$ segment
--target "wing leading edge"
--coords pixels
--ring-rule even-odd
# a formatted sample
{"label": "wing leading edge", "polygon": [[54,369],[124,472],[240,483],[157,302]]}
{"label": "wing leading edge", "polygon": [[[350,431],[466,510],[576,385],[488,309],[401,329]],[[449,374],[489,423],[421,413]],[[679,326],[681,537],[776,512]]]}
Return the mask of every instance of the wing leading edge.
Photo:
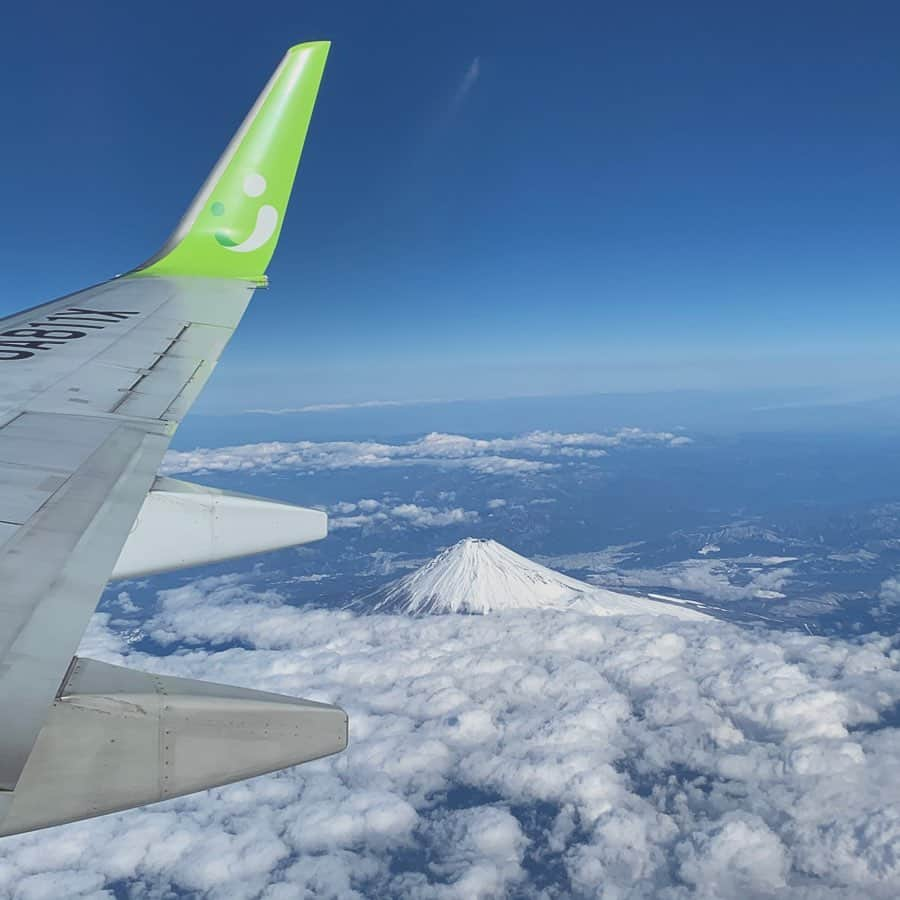
{"label": "wing leading edge", "polygon": [[[28,785],[67,783],[64,741],[85,734],[101,742],[103,716],[84,719],[84,702],[74,702],[72,657],[139,514],[158,485],[157,470],[176,428],[208,378],[257,287],[262,286],[279,234],[330,45],[317,41],[290,49],[168,242],[156,256],[123,277],[0,320],[0,584],[0,799],[0,834],[81,818],[158,798],[144,791],[95,805],[68,797],[55,814],[52,791],[37,797]],[[239,777],[311,758],[342,749],[346,742],[346,716],[334,707],[326,707],[344,719],[343,733],[329,718],[329,740],[288,741],[282,752],[267,751],[256,767],[248,760]],[[91,701],[121,709],[122,677],[94,665]],[[195,690],[180,684],[189,708],[211,716],[209,703],[221,707],[228,689],[212,694],[198,681]],[[92,777],[100,784],[111,763],[128,768],[129,756],[110,761],[108,750],[102,767],[78,772],[80,796],[90,797]],[[200,787],[233,779],[231,775],[183,770],[180,784]],[[249,722],[265,719],[252,711],[253,702],[272,705],[271,695],[239,694]],[[285,703],[293,716],[281,731],[286,735],[314,719]],[[125,733],[141,730],[126,716],[113,727]],[[131,538],[128,558],[142,562]],[[167,504],[153,503],[153,523]],[[157,568],[168,567],[156,552]],[[201,497],[191,508],[205,508]],[[154,534],[145,526],[134,533]]]}

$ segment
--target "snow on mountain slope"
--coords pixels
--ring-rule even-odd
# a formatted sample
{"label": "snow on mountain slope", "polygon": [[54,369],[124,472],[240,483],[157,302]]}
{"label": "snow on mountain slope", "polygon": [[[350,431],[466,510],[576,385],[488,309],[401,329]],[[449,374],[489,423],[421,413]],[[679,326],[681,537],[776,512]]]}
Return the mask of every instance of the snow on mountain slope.
{"label": "snow on mountain slope", "polygon": [[373,611],[395,611],[414,615],[434,613],[470,613],[485,614],[497,610],[532,608],[572,609],[595,615],[650,614],[665,614],[684,619],[706,619],[710,617],[677,601],[673,603],[605,590],[555,571],[526,558],[495,541],[467,538],[451,546],[417,570],[393,582],[374,596]]}

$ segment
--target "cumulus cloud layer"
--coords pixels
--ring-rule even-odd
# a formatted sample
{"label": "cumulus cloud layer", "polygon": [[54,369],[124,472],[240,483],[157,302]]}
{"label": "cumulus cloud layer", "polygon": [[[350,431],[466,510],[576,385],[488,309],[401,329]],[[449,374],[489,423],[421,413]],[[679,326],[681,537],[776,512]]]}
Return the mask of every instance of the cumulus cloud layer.
{"label": "cumulus cloud layer", "polygon": [[900,652],[884,637],[847,641],[744,630],[721,622],[685,623],[662,617],[594,618],[576,613],[533,610],[481,617],[443,616],[414,619],[297,608],[235,576],[223,576],[162,592],[143,632],[169,647],[165,658],[138,653],[127,643],[137,620],[123,607],[96,617],[81,652],[114,662],[339,702],[351,713],[351,747],[343,756],[177,801],[0,842],[0,893],[23,899],[113,895],[111,885],[148,898],[187,891],[215,898],[369,897],[467,898],[507,896],[635,898],[894,897],[900,873],[900,731],[879,726],[879,718],[900,701]]}
{"label": "cumulus cloud layer", "polygon": [[204,471],[269,471],[292,470],[314,471],[369,467],[425,465],[464,469],[489,475],[522,475],[551,469],[557,466],[548,457],[581,458],[603,456],[608,448],[635,445],[679,446],[690,442],[689,438],[668,432],[649,432],[634,428],[626,428],[612,434],[534,432],[515,438],[476,439],[461,435],[434,433],[404,444],[388,444],[368,441],[298,442],[269,442],[211,449],[201,448],[190,451],[169,451],[162,470],[168,474]]}

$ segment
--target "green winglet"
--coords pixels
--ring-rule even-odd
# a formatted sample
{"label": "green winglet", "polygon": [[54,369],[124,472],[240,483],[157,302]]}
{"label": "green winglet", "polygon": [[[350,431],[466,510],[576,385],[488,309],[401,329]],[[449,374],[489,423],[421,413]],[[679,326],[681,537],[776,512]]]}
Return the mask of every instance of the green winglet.
{"label": "green winglet", "polygon": [[291,47],[167,243],[156,255],[135,270],[132,275],[190,275],[261,280],[274,253],[330,46],[330,42],[312,42]]}

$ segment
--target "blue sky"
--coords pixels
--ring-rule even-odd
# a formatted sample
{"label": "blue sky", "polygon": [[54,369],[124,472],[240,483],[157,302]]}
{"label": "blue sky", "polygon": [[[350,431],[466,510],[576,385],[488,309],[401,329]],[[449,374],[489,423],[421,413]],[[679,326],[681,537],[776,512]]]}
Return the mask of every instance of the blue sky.
{"label": "blue sky", "polygon": [[892,394],[900,369],[895,355],[900,289],[898,190],[900,186],[900,62],[895,43],[900,11],[888,4],[759,4],[748,10],[713,4],[431,4],[264,4],[250,14],[246,5],[197,2],[136,7],[91,3],[22,5],[6,19],[1,97],[9,127],[0,148],[6,230],[0,252],[5,278],[3,309],[9,312],[121,272],[152,254],[168,234],[289,43],[327,37],[335,42],[267,294],[258,297],[199,408],[223,412],[268,405],[691,388],[826,386]]}

